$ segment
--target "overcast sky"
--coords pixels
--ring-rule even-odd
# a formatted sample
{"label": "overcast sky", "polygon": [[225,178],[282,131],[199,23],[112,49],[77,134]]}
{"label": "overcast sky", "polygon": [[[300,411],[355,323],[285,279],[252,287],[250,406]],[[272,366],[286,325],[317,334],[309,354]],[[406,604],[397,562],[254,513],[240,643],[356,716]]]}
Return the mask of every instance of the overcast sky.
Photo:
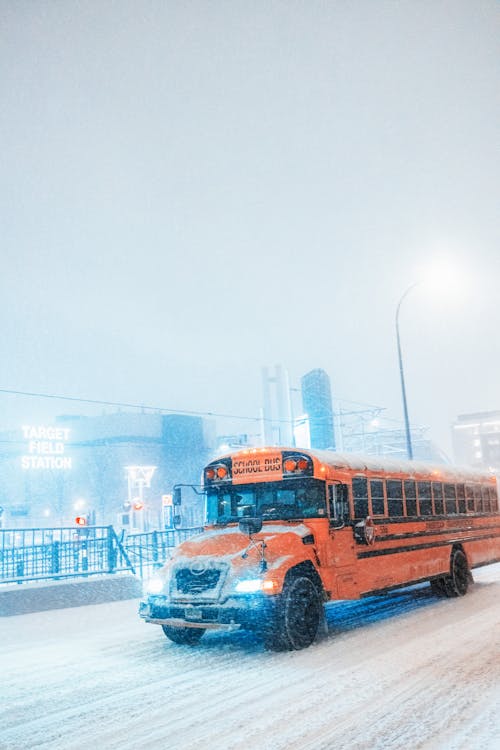
{"label": "overcast sky", "polygon": [[[411,421],[430,426],[430,436],[448,450],[450,422],[460,413],[500,408],[499,182],[500,5],[495,0],[387,2],[371,0],[260,2],[46,1],[0,0],[1,275],[0,304],[2,322],[0,388],[61,393],[73,396],[144,403],[180,409],[256,415],[261,404],[260,368],[281,362],[295,385],[306,370],[323,366],[331,377],[334,396],[385,406],[389,417],[402,418],[394,320],[397,303],[408,285],[425,276],[430,262],[445,255],[462,275],[462,288],[450,283],[448,273],[432,274],[439,287],[418,286],[403,303],[400,319]],[[35,421],[40,414],[68,412],[71,405],[0,395],[1,425]]]}

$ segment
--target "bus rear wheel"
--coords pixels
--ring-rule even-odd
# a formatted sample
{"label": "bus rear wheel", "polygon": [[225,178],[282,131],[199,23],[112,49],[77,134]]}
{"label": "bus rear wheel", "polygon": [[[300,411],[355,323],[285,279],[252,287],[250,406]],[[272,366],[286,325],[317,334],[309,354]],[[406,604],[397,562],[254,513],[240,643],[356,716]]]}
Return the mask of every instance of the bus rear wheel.
{"label": "bus rear wheel", "polygon": [[455,597],[464,596],[467,592],[469,584],[472,578],[468,565],[466,557],[462,550],[456,548],[452,553],[450,561],[450,574],[444,578],[445,595],[449,597]]}
{"label": "bus rear wheel", "polygon": [[165,636],[175,643],[185,645],[195,645],[198,643],[205,632],[205,628],[177,627],[173,627],[166,625],[161,625]]}
{"label": "bus rear wheel", "polygon": [[304,576],[296,576],[286,581],[280,600],[273,615],[265,627],[264,638],[265,646],[272,650],[299,650],[312,644],[317,635],[320,623],[322,606],[319,593],[311,579]]}
{"label": "bus rear wheel", "polygon": [[438,578],[430,581],[431,589],[432,593],[437,596],[443,597],[447,595],[446,592],[446,583],[444,578]]}

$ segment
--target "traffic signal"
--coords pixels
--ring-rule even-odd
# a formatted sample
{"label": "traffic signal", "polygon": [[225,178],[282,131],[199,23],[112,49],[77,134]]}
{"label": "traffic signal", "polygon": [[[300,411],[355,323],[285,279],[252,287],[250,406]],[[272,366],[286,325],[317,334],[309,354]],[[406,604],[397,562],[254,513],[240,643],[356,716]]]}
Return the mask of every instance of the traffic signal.
{"label": "traffic signal", "polygon": [[87,517],[85,516],[77,516],[75,519],[75,523],[79,526],[86,526],[87,524]]}
{"label": "traffic signal", "polygon": [[142,502],[140,501],[135,501],[133,505],[133,509],[136,511],[142,510],[144,506]]}

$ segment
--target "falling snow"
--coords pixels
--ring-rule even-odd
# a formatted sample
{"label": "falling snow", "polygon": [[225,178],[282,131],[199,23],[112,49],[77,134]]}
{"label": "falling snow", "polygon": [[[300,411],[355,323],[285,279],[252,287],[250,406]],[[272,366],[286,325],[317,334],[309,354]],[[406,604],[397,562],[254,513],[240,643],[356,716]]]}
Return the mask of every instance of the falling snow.
{"label": "falling snow", "polygon": [[328,634],[304,652],[267,653],[259,641],[247,633],[207,634],[196,648],[177,646],[166,639],[159,627],[145,624],[137,617],[137,600],[3,618],[1,643],[2,687],[0,746],[4,750],[27,749],[73,750],[91,748],[133,750],[162,747],[171,750],[237,750],[256,746],[261,750],[329,750],[333,748],[430,748],[494,750],[500,733],[500,564],[475,571],[475,584],[465,598],[444,601],[433,596],[426,585],[359,602],[334,603],[328,607]]}

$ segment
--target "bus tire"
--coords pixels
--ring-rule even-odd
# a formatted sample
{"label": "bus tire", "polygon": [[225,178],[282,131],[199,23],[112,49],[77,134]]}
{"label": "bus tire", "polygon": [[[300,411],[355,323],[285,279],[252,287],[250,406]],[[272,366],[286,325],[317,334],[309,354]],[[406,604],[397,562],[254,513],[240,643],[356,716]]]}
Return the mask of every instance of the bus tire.
{"label": "bus tire", "polygon": [[449,597],[456,597],[463,596],[467,593],[468,587],[471,577],[466,557],[464,553],[461,549],[453,549],[450,560],[450,574],[444,579],[445,585],[445,594]]}
{"label": "bus tire", "polygon": [[205,632],[205,628],[177,627],[173,627],[166,625],[161,626],[166,637],[177,644],[188,645],[196,645],[198,643]]}
{"label": "bus tire", "polygon": [[430,581],[431,589],[432,593],[437,596],[443,597],[447,595],[446,592],[446,583],[444,578],[438,578]]}
{"label": "bus tire", "polygon": [[310,578],[303,576],[293,576],[286,581],[281,596],[274,613],[264,632],[264,641],[266,648],[273,650],[298,650],[310,646],[317,637],[322,611],[322,602],[317,588]]}

